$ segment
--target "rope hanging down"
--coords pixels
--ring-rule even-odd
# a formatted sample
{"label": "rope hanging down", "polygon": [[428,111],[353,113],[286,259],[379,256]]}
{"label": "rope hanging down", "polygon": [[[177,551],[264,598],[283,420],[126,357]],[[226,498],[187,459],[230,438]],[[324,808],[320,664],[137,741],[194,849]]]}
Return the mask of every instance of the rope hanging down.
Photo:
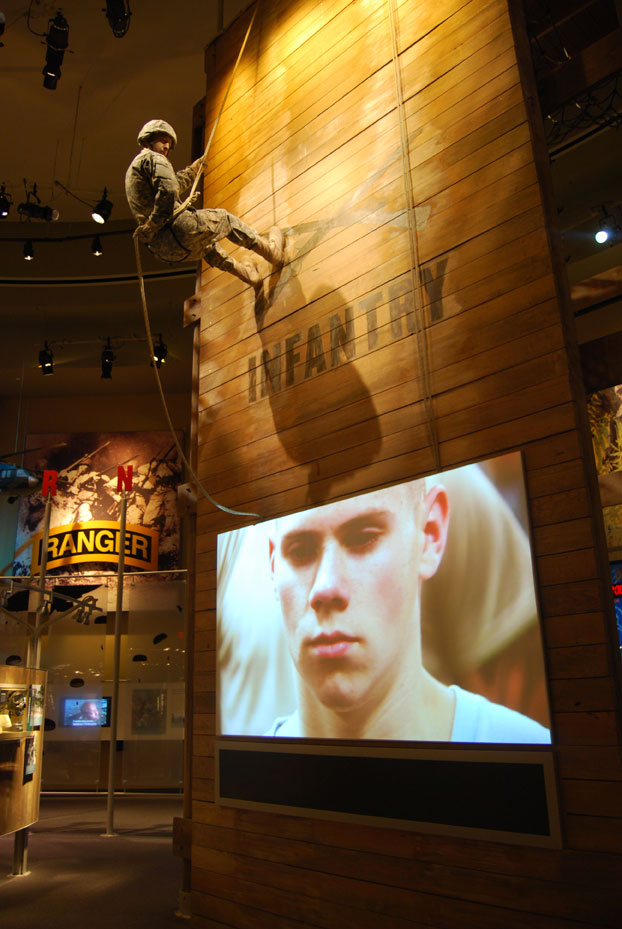
{"label": "rope hanging down", "polygon": [[[202,493],[204,497],[218,509],[231,515],[248,516],[260,518],[260,514],[231,509],[217,502],[204,487],[186,457],[177,436],[170,414],[162,386],[159,372],[157,367],[154,363],[153,368],[164,413],[176,447],[180,457],[198,490]],[[188,207],[196,195],[196,189],[219,121],[236,72],[252,28],[259,5],[257,2],[243,42],[210,134],[200,166],[195,178],[189,195],[171,217],[170,223]],[[153,360],[154,354],[154,349],[144,285],[144,279],[138,239],[134,238],[134,243],[138,278],[146,333],[150,356]]]}
{"label": "rope hanging down", "polygon": [[[171,418],[162,386],[160,375],[157,367],[154,363],[153,367],[164,413],[176,447],[182,461],[196,486],[207,500],[220,510],[233,515],[250,516],[260,518],[260,514],[249,512],[233,510],[217,502],[204,487],[184,454]],[[143,274],[138,240],[134,238],[135,251],[145,327],[150,354],[152,360],[154,356],[154,349],[145,293]]]}
{"label": "rope hanging down", "polygon": [[185,201],[173,212],[172,221],[185,210],[196,197],[196,191],[213,138],[220,119],[236,72],[252,29],[259,6],[259,0],[256,5],[244,39],[228,83],[215,120],[213,124],[203,156],[189,194]]}
{"label": "rope hanging down", "polygon": [[393,63],[400,133],[403,178],[404,182],[409,235],[411,285],[412,289],[416,328],[416,340],[420,374],[422,380],[424,408],[437,472],[441,472],[440,450],[433,404],[430,375],[430,366],[424,327],[422,284],[417,240],[416,221],[409,155],[408,134],[400,70],[394,0],[388,1]]}

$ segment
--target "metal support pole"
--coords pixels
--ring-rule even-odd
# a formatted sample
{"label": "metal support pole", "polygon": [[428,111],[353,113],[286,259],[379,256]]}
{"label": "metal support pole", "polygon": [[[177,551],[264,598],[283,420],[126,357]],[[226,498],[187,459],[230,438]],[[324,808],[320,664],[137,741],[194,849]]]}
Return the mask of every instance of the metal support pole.
{"label": "metal support pole", "polygon": [[[29,630],[30,634],[28,638],[26,667],[39,669],[41,654],[41,635],[42,613],[45,600],[45,584],[47,568],[49,533],[50,525],[52,496],[48,492],[45,509],[39,575],[39,591],[33,626]],[[28,849],[29,827],[25,827],[14,833],[13,866],[12,875],[23,875],[28,873]]]}
{"label": "metal support pole", "polygon": [[126,489],[122,491],[120,520],[118,569],[113,662],[113,684],[111,714],[108,776],[107,811],[107,820],[105,836],[114,836],[114,793],[115,785],[119,690],[120,662],[121,628],[123,605],[123,589],[125,554],[126,519],[127,505]]}
{"label": "metal support pole", "polygon": [[29,829],[26,827],[15,832],[14,837],[13,864],[13,868],[12,875],[18,876],[22,876],[28,873],[28,847]]}
{"label": "metal support pole", "polygon": [[47,570],[49,535],[52,497],[49,492],[46,501],[44,520],[44,525],[41,546],[41,553],[39,573],[39,591],[32,632],[28,641],[27,666],[39,670],[41,653],[41,629],[43,608],[45,601],[45,583]]}

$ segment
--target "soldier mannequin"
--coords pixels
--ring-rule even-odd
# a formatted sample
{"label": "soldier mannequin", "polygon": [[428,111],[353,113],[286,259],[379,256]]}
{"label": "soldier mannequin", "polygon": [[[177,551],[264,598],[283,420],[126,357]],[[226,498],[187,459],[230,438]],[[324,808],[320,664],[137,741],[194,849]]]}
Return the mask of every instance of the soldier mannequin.
{"label": "soldier mannequin", "polygon": [[134,236],[146,243],[150,251],[161,260],[170,263],[204,258],[208,264],[232,274],[258,291],[262,286],[262,277],[254,260],[237,261],[216,243],[224,238],[253,251],[276,267],[281,267],[284,261],[285,236],[278,227],[272,227],[268,237],[263,237],[241,220],[223,209],[194,209],[190,206],[172,221],[173,214],[190,188],[203,160],[199,159],[176,174],[167,156],[177,141],[174,129],[166,121],[157,119],[145,123],[138,136],[138,144],[143,147],[127,169],[125,181],[126,194],[130,208],[138,224]]}

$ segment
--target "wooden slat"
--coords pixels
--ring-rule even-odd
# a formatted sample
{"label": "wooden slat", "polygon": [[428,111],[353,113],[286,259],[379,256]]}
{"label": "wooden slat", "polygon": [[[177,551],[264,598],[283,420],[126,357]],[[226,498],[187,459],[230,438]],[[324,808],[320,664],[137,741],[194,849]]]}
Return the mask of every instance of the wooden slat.
{"label": "wooden slat", "polygon": [[[317,881],[318,874],[337,875],[365,882],[381,883],[397,891],[384,897],[385,906],[397,908],[404,895],[399,893],[400,888],[437,896],[439,887],[447,888],[451,885],[451,893],[445,892],[445,898],[469,902],[484,902],[491,906],[506,905],[510,918],[512,909],[520,910],[522,880],[511,874],[491,874],[469,868],[467,862],[462,869],[451,868],[442,863],[428,863],[425,868],[415,869],[409,860],[397,858],[389,854],[355,852],[342,848],[336,856],[333,850],[310,842],[296,841],[288,838],[268,837],[256,833],[216,829],[196,824],[195,829],[201,845],[220,852],[234,854],[242,848],[244,857],[264,862],[264,882],[270,885],[269,866],[287,865],[316,873],[316,879],[297,883],[301,889]],[[575,888],[538,879],[534,874],[529,881],[530,900],[534,914],[596,922],[600,916],[611,918],[611,904],[597,891],[591,892],[584,886]],[[204,854],[198,846],[193,855],[195,866],[201,867]],[[369,888],[370,897],[379,903],[377,895]],[[214,856],[207,852],[209,863],[214,862]],[[366,888],[361,886],[359,893],[364,893]],[[513,906],[507,906],[510,900],[514,901]]]}
{"label": "wooden slat", "polygon": [[[373,854],[379,852],[394,857],[453,866],[464,866],[466,861],[472,867],[492,874],[501,873],[528,878],[535,874],[546,880],[562,880],[605,890],[617,889],[619,880],[617,863],[599,855],[585,856],[560,850],[547,850],[492,842],[483,843],[467,839],[419,833],[345,823],[221,807],[197,801],[194,806],[194,822],[223,829],[316,842],[338,854],[341,849]],[[594,748],[593,752],[602,762],[608,749]]]}

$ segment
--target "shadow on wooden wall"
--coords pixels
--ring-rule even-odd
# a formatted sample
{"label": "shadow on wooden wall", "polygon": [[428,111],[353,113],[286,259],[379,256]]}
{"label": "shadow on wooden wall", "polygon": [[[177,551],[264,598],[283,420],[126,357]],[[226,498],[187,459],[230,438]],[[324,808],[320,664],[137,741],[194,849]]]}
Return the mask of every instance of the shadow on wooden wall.
{"label": "shadow on wooden wall", "polygon": [[[339,476],[327,482],[322,472],[322,457],[315,442],[301,442],[298,432],[292,429],[309,413],[294,402],[295,393],[281,390],[282,366],[280,356],[278,360],[278,375],[274,366],[276,360],[271,357],[272,341],[268,334],[272,314],[282,318],[281,306],[291,305],[301,308],[312,304],[330,289],[319,282],[311,297],[306,297],[295,273],[296,260],[279,272],[272,274],[267,291],[260,293],[255,302],[257,330],[261,340],[263,372],[276,433],[286,453],[293,463],[306,466],[307,499],[312,505],[325,502]],[[348,476],[373,462],[379,454],[382,446],[380,425],[373,399],[358,370],[352,362],[354,355],[354,332],[348,332],[347,325],[341,327],[339,343],[332,341],[331,352],[343,352],[344,357],[338,366],[328,365],[324,356],[324,347],[319,325],[309,330],[306,366],[312,366],[320,378],[313,377],[314,415],[319,418],[335,409],[335,397],[339,396],[339,405],[344,408],[357,404],[359,422],[364,425],[365,443],[353,448]],[[346,307],[348,301],[336,290],[333,295],[335,304]],[[287,367],[284,376],[287,381],[288,373]],[[297,352],[293,359],[299,360]]]}

